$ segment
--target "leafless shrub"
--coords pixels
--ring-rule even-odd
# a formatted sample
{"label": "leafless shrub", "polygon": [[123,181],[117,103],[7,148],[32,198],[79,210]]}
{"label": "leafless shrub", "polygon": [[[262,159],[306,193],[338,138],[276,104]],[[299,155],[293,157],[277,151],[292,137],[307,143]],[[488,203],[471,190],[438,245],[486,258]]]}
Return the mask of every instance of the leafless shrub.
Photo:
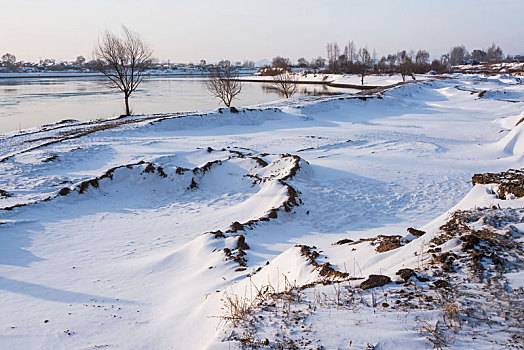
{"label": "leafless shrub", "polygon": [[224,313],[221,317],[226,323],[230,323],[234,326],[236,326],[243,321],[245,321],[252,312],[254,305],[254,300],[234,294],[230,294],[226,292],[224,294],[223,302],[224,308],[223,306]]}
{"label": "leafless shrub", "polygon": [[243,322],[248,320],[254,313],[260,304],[269,302],[276,303],[280,302],[283,310],[290,310],[290,304],[294,302],[300,302],[302,297],[300,289],[293,280],[292,282],[284,275],[284,282],[283,291],[280,290],[280,283],[275,288],[271,283],[258,287],[252,281],[249,288],[249,293],[246,292],[243,296],[236,293],[231,293],[225,292],[223,299],[223,315],[220,316],[221,320],[234,326],[238,326]]}
{"label": "leafless shrub", "polygon": [[213,96],[222,100],[226,107],[230,107],[234,98],[241,93],[242,85],[238,79],[238,75],[232,66],[223,66],[212,70],[206,83],[206,86],[208,90]]}
{"label": "leafless shrub", "polygon": [[419,334],[424,335],[433,346],[435,348],[440,350],[454,342],[455,338],[451,336],[446,335],[447,328],[442,326],[440,320],[437,320],[434,326],[427,320],[423,319],[419,319],[418,322],[419,330]]}
{"label": "leafless shrub", "polygon": [[442,308],[443,312],[443,316],[442,316],[444,324],[447,328],[452,329],[455,331],[462,326],[462,322],[461,309],[456,303],[449,303]]}
{"label": "leafless shrub", "polygon": [[124,93],[126,115],[130,115],[129,100],[130,95],[135,91],[142,82],[144,73],[151,67],[152,61],[152,51],[147,43],[141,39],[139,35],[131,31],[126,27],[122,25],[123,35],[120,37],[108,31],[104,32],[99,38],[94,50],[93,55],[97,70],[104,74],[109,81],[108,83],[111,88],[118,89]]}
{"label": "leafless shrub", "polygon": [[441,307],[442,313],[441,317],[432,325],[427,319],[417,319],[417,321],[420,335],[425,335],[429,342],[437,349],[441,349],[454,343],[455,337],[447,334],[450,330],[455,334],[462,326],[463,319],[461,315],[462,310],[456,302],[451,302]]}
{"label": "leafless shrub", "polygon": [[291,97],[296,93],[298,89],[298,85],[296,76],[286,72],[281,74],[275,75],[273,78],[273,86],[277,91],[279,93],[287,98]]}

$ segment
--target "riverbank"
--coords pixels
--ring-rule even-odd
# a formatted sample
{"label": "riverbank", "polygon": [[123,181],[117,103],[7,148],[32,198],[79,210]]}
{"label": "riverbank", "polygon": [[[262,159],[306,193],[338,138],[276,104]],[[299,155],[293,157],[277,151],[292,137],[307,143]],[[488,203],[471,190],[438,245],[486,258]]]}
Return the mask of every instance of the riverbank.
{"label": "riverbank", "polygon": [[[435,79],[435,76],[427,75],[414,75],[415,79],[407,76],[405,81],[400,74],[390,74],[366,75],[364,78],[364,83],[362,85],[361,76],[353,74],[316,74],[294,73],[293,76],[294,81],[298,84],[312,84],[323,85],[331,87],[342,88],[365,90],[370,90],[390,86],[395,86],[404,82],[417,81],[424,81],[432,79]],[[274,80],[272,76],[266,76],[254,75],[252,76],[247,76],[239,77],[239,81],[249,82],[270,83]]]}
{"label": "riverbank", "polygon": [[[118,90],[108,88],[104,76],[65,76],[55,77],[48,76],[29,78],[20,78],[0,79],[0,133],[24,129],[57,122],[66,119],[80,120],[84,121],[96,119],[117,117],[123,113],[123,96]],[[220,107],[221,102],[210,94],[205,85],[206,78],[202,76],[162,75],[158,76],[148,76],[142,83],[139,88],[130,98],[133,114],[145,114],[179,112],[201,110],[212,110]],[[242,92],[234,102],[235,107],[245,107],[280,100],[281,96],[277,92],[266,89],[263,83],[245,83]],[[332,92],[336,89],[312,85],[299,90],[298,95]]]}
{"label": "riverbank", "polygon": [[[499,196],[502,186],[484,183],[492,178],[508,179],[507,174],[495,175],[471,188],[474,173],[497,172],[522,166],[523,146],[522,102],[511,102],[524,96],[524,86],[508,79],[458,76],[453,79],[416,82],[359,95],[301,97],[269,103],[254,108],[216,109],[204,112],[145,115],[107,120],[56,124],[0,138],[0,297],[0,348],[174,348],[223,349],[247,346],[348,348],[429,349],[432,329],[446,342],[456,338],[455,348],[505,349],[523,332],[518,312],[522,307],[521,289],[523,204],[509,189]],[[476,281],[479,270],[491,278]]]}
{"label": "riverbank", "polygon": [[[0,79],[6,79],[15,78],[19,79],[26,78],[72,78],[76,77],[80,78],[87,77],[104,77],[103,73],[95,72],[87,72],[66,71],[62,72],[36,72],[14,73],[10,73],[0,72]],[[164,76],[169,77],[207,77],[210,72],[198,70],[192,70],[162,71],[151,71],[144,74],[147,77],[160,77]],[[255,70],[241,70],[237,73],[240,75],[251,75],[257,71]]]}

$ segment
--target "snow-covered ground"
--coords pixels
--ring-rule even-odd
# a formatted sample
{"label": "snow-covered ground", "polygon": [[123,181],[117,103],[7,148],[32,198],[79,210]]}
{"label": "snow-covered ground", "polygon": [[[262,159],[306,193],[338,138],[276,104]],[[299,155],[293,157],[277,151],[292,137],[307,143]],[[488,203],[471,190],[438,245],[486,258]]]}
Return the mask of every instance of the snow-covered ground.
{"label": "snow-covered ground", "polygon": [[[310,83],[327,84],[335,86],[362,86],[361,76],[353,74],[336,74],[310,73],[298,72],[293,75],[297,83]],[[366,75],[364,79],[364,86],[379,86],[381,87],[393,85],[400,83],[404,81],[400,74],[375,74],[371,75]],[[268,82],[272,82],[274,80],[272,76],[253,75],[240,77],[241,80]],[[424,81],[432,79],[430,75],[417,74],[415,76],[415,80]],[[413,81],[412,77],[406,77],[406,81]]]}
{"label": "snow-covered ground", "polygon": [[[416,311],[387,309],[402,287],[360,292],[359,284],[372,273],[398,280],[397,270],[410,267],[433,278],[424,268],[429,241],[440,236],[440,226],[448,221],[454,211],[488,206],[508,211],[524,208],[522,198],[499,199],[492,184],[471,186],[472,174],[522,168],[524,157],[524,123],[517,124],[523,117],[524,84],[509,75],[492,78],[456,75],[449,79],[406,84],[371,95],[351,95],[332,97],[307,97],[236,111],[223,109],[208,113],[143,116],[93,122],[70,122],[5,135],[0,138],[0,303],[0,348],[85,349],[189,349],[238,347],[244,330],[267,346],[292,343],[300,347],[400,349],[431,347],[428,333],[416,331],[432,324],[442,312],[426,307]],[[479,326],[484,335],[477,343],[470,333],[458,333],[454,347],[507,348],[507,334]],[[372,240],[353,245],[333,243],[346,239],[356,241],[379,235],[401,235],[406,241],[397,249],[377,254]],[[229,307],[254,300],[262,306],[249,308],[261,323],[246,328]],[[299,299],[269,301],[261,290],[270,287],[274,295],[307,285]],[[503,212],[516,219],[514,231],[505,224],[498,228],[513,233],[523,229],[520,212]],[[514,289],[522,285],[521,272],[510,270],[507,279]],[[427,231],[420,239],[405,233],[409,226]],[[406,293],[424,290],[423,282],[405,287]],[[455,249],[454,239],[444,242],[442,251]],[[327,278],[345,283],[321,285]],[[329,262],[334,269],[321,269],[321,264]],[[476,291],[477,284],[470,282],[468,291]]]}

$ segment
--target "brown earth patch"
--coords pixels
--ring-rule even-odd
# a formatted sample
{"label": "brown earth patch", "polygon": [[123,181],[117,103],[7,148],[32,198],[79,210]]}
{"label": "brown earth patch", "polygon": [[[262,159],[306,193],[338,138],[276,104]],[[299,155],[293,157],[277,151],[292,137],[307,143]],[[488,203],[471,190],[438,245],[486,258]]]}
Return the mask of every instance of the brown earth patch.
{"label": "brown earth patch", "polygon": [[502,199],[506,199],[506,194],[509,193],[514,195],[517,197],[524,197],[524,169],[511,169],[504,172],[496,173],[492,173],[476,174],[472,177],[472,181],[473,185],[478,184],[499,184],[498,192],[498,196]]}

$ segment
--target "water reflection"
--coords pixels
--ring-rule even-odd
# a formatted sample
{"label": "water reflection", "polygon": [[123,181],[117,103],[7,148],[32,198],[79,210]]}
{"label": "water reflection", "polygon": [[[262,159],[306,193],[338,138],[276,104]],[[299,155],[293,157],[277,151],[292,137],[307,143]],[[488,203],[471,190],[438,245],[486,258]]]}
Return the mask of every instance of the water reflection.
{"label": "water reflection", "polygon": [[[299,84],[295,95],[300,96],[328,96],[345,94],[352,92],[347,89],[339,89],[330,87],[326,85],[321,85],[305,84],[301,85]],[[262,89],[267,93],[276,93],[282,97],[286,96],[274,86],[270,84],[263,84]]]}
{"label": "water reflection", "polygon": [[[0,132],[10,131],[58,122],[65,119],[86,120],[119,116],[123,111],[123,97],[120,91],[109,89],[103,77],[76,77],[72,78],[40,78],[0,79]],[[131,106],[135,114],[147,114],[205,110],[211,110],[221,106],[220,101],[211,96],[205,86],[205,78],[149,77],[131,97]],[[239,108],[278,100],[282,97],[268,84],[250,82],[243,84],[242,92],[233,104]],[[296,96],[326,95],[353,92],[347,89],[336,89],[321,85],[300,85]]]}

